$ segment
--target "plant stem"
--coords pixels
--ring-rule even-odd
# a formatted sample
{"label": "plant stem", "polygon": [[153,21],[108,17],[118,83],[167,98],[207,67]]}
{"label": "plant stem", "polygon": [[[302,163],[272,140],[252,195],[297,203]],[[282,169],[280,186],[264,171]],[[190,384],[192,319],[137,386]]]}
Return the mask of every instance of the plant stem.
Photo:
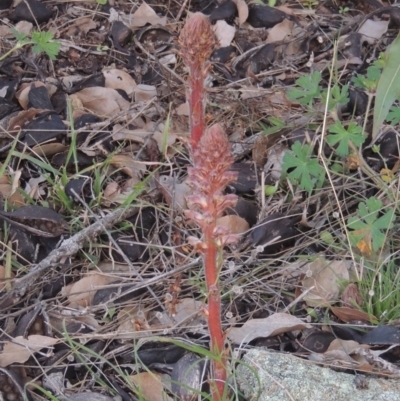
{"label": "plant stem", "polygon": [[224,348],[224,336],[221,323],[221,301],[220,292],[218,284],[218,276],[219,270],[216,264],[218,248],[215,243],[215,240],[212,236],[212,234],[215,224],[207,227],[204,232],[204,238],[207,245],[207,249],[204,256],[205,275],[208,294],[208,323],[210,334],[210,340],[211,344],[210,348],[216,359],[211,360],[214,384],[213,393],[213,399],[217,401],[221,401],[223,398],[227,376],[226,363],[226,358]]}
{"label": "plant stem", "polygon": [[191,140],[192,152],[196,149],[197,145],[205,130],[204,103],[204,71],[203,66],[193,65],[190,69],[189,85],[188,94],[188,99],[190,111],[190,120]]}

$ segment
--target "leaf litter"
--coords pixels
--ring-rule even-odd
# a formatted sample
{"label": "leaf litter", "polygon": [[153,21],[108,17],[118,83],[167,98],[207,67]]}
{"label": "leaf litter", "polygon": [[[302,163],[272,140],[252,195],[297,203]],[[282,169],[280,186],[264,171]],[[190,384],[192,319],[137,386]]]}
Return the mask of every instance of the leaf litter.
{"label": "leaf litter", "polygon": [[[350,11],[342,1],[302,6],[294,0],[276,8],[244,1],[179,4],[131,4],[127,2],[55,2],[53,8],[34,0],[1,7],[1,18],[8,18],[16,29],[14,34],[4,22],[0,23],[0,57],[19,43],[24,45],[0,60],[0,190],[2,201],[1,324],[4,329],[0,376],[18,396],[39,397],[39,388],[73,399],[84,394],[134,395],[156,400],[177,394],[183,399],[198,393],[206,382],[206,363],[188,380],[182,372],[208,348],[204,286],[201,265],[189,242],[199,234],[183,214],[191,187],[185,182],[190,161],[188,150],[189,127],[185,83],[186,76],[175,40],[188,13],[199,11],[211,16],[218,41],[205,82],[207,90],[207,121],[223,123],[231,140],[238,180],[227,189],[239,195],[239,204],[220,219],[219,226],[242,237],[239,245],[226,248],[221,256],[222,312],[228,341],[234,346],[265,345],[272,349],[306,353],[308,359],[379,375],[398,376],[399,311],[398,245],[399,98],[397,74],[399,8],[373,2],[357,3]],[[70,387],[61,385],[56,392],[48,382],[57,367],[68,367]],[[106,228],[102,222],[120,206],[127,217]],[[87,377],[89,359],[99,362],[94,383]],[[61,244],[88,231],[68,252]],[[171,372],[183,382],[183,388],[171,380]],[[21,386],[22,379],[40,386]],[[182,360],[180,342],[188,351]],[[140,357],[152,351],[151,358]],[[22,373],[13,372],[17,364]]]}

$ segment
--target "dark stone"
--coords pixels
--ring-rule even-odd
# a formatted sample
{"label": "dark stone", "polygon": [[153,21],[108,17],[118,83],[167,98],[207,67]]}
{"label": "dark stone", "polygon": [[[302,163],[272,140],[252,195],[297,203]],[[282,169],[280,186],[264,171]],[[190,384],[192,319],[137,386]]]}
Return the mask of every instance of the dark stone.
{"label": "dark stone", "polygon": [[271,28],[281,22],[285,19],[293,20],[293,17],[277,9],[272,7],[255,4],[249,4],[249,15],[247,21],[249,24],[255,28]]}
{"label": "dark stone", "polygon": [[19,3],[11,14],[10,19],[16,22],[22,21],[24,20],[36,24],[36,22],[40,24],[48,22],[52,16],[53,12],[42,2],[35,0],[24,0]]}

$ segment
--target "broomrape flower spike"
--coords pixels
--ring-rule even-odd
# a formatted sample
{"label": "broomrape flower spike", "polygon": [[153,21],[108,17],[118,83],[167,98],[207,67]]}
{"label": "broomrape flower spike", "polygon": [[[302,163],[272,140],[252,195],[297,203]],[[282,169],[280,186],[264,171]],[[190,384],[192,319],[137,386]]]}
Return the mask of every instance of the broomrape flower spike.
{"label": "broomrape flower spike", "polygon": [[208,60],[216,44],[216,40],[211,25],[206,17],[199,12],[189,17],[179,37],[180,53],[189,70],[187,97],[190,111],[191,151],[193,166],[188,169],[188,182],[192,189],[192,193],[187,199],[187,203],[190,210],[186,210],[186,216],[197,224],[202,230],[202,239],[189,238],[190,243],[194,245],[195,250],[203,255],[204,266],[208,300],[207,316],[210,335],[210,349],[214,356],[211,362],[211,387],[214,401],[221,401],[226,399],[227,361],[227,352],[225,348],[225,339],[221,323],[221,300],[218,282],[220,267],[219,256],[224,245],[237,242],[238,236],[229,233],[225,228],[217,226],[217,219],[222,216],[225,209],[234,206],[237,201],[236,195],[224,195],[223,191],[230,182],[235,181],[238,175],[230,170],[233,160],[229,142],[225,133],[219,125],[215,125],[205,130],[205,105],[204,80],[208,72],[209,67]]}
{"label": "broomrape flower spike", "polygon": [[195,13],[187,20],[185,25],[181,31],[178,41],[180,48],[180,54],[184,62],[189,69],[188,88],[187,98],[189,103],[190,111],[191,143],[193,151],[196,148],[198,143],[205,130],[204,101],[204,80],[207,74],[209,67],[208,60],[216,44],[216,39],[210,23],[204,14],[199,13]]}
{"label": "broomrape flower spike", "polygon": [[219,125],[215,125],[205,131],[192,155],[195,166],[188,170],[188,181],[193,190],[193,194],[188,197],[188,204],[191,210],[187,211],[187,216],[201,227],[203,235],[202,241],[196,244],[196,250],[202,253],[204,262],[206,283],[208,291],[208,324],[210,333],[211,349],[217,359],[212,360],[213,398],[219,401],[224,398],[225,385],[227,376],[227,360],[225,350],[225,339],[221,323],[221,301],[218,280],[220,267],[217,263],[217,257],[225,244],[237,242],[238,236],[230,234],[225,227],[218,226],[216,222],[226,208],[235,206],[237,198],[234,194],[224,195],[223,191],[228,183],[237,178],[236,174],[229,170],[233,161],[230,152],[230,145],[225,133]]}

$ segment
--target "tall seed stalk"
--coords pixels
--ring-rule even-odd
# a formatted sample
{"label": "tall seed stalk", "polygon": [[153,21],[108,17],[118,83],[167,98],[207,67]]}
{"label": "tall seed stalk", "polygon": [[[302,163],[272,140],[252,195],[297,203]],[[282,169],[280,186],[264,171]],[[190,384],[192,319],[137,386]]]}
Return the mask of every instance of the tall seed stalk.
{"label": "tall seed stalk", "polygon": [[185,214],[200,227],[203,235],[202,239],[192,239],[197,251],[202,252],[208,296],[208,324],[210,335],[210,348],[215,357],[211,362],[211,384],[214,401],[222,401],[225,397],[227,374],[227,353],[225,349],[225,338],[221,322],[221,299],[218,281],[221,266],[216,261],[225,244],[236,242],[239,237],[229,234],[226,228],[217,225],[217,219],[222,216],[224,210],[235,205],[237,201],[236,195],[224,195],[223,192],[228,184],[236,179],[237,175],[229,170],[233,162],[229,142],[223,129],[217,124],[207,129],[205,125],[205,101],[204,80],[209,70],[208,60],[216,44],[216,39],[208,19],[202,13],[194,13],[187,21],[180,34],[179,41],[181,55],[189,70],[187,95],[190,111],[191,151],[193,166],[188,169],[189,181],[193,191],[187,200],[189,209]]}

